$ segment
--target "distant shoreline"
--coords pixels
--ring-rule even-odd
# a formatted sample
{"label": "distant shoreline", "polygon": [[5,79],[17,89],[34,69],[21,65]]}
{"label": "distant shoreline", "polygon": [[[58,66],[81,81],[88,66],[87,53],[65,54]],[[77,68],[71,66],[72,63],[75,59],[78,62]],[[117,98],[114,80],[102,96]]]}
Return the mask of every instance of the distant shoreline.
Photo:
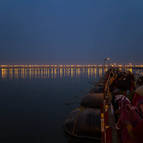
{"label": "distant shoreline", "polygon": [[32,64],[34,65],[29,64],[23,65],[15,65],[9,64],[11,65],[0,65],[0,68],[107,68],[111,67],[120,68],[143,68],[143,65],[133,64],[135,65],[131,64],[123,64],[125,65],[119,64],[111,64],[105,65],[97,64],[99,65],[95,64],[81,65],[49,65],[41,64],[43,65],[38,65]]}

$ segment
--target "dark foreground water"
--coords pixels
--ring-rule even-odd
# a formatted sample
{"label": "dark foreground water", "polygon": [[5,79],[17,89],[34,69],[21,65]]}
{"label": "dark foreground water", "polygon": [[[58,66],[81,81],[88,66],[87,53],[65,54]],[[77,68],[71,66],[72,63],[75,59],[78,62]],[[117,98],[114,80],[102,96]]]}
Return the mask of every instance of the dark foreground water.
{"label": "dark foreground water", "polygon": [[66,117],[74,108],[79,106],[80,98],[85,95],[92,86],[92,82],[99,79],[104,73],[104,69],[88,68],[66,68],[55,69],[43,68],[30,69],[24,68],[12,68],[8,69],[3,67],[0,71],[0,142],[5,142],[9,143],[13,142],[17,142],[46,143],[74,143],[73,139],[66,137],[63,131],[63,124]]}

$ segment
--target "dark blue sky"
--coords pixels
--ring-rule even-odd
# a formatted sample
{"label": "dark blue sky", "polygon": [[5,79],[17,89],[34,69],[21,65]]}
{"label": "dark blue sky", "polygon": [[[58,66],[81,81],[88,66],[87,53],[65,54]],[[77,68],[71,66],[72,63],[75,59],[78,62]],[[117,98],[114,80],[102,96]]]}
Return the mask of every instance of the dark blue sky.
{"label": "dark blue sky", "polygon": [[107,56],[111,57],[113,61],[123,63],[133,62],[134,63],[143,63],[143,0],[1,0],[0,3],[0,64],[84,64],[103,63],[103,59]]}

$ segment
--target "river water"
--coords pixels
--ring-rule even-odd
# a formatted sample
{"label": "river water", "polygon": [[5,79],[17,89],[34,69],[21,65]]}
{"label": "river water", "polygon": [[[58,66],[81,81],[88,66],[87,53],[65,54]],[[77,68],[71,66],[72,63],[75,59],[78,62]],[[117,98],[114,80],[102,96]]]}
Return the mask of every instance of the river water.
{"label": "river water", "polygon": [[[73,109],[79,106],[80,100],[82,96],[86,95],[89,90],[92,86],[93,82],[98,80],[104,73],[108,69],[96,68],[1,68],[0,71],[0,134],[0,142],[5,142],[9,143],[13,142],[17,142],[46,143],[70,143],[75,142],[65,136],[63,129],[63,124],[66,117]],[[140,72],[140,70],[133,70],[133,72]],[[128,69],[131,71],[133,69]]]}

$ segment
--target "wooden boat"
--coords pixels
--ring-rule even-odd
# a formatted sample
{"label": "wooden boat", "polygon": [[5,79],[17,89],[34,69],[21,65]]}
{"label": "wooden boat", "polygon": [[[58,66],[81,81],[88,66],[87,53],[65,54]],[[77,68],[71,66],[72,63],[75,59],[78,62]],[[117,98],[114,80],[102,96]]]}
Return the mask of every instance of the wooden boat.
{"label": "wooden boat", "polygon": [[[73,137],[75,137],[81,139],[95,140],[99,142],[106,143],[118,143],[122,140],[118,136],[115,119],[116,115],[112,110],[116,107],[112,106],[113,98],[117,96],[115,95],[121,93],[123,94],[122,98],[126,97],[127,98],[132,95],[132,94],[135,90],[135,81],[132,74],[128,72],[122,72],[117,69],[111,69],[107,72],[99,83],[96,83],[95,87],[89,91],[88,95],[84,96],[82,100],[81,99],[80,107],[71,112],[71,113],[66,120],[64,125],[64,129],[67,134]],[[120,104],[124,104],[123,100]],[[115,89],[119,89],[115,91]]]}

